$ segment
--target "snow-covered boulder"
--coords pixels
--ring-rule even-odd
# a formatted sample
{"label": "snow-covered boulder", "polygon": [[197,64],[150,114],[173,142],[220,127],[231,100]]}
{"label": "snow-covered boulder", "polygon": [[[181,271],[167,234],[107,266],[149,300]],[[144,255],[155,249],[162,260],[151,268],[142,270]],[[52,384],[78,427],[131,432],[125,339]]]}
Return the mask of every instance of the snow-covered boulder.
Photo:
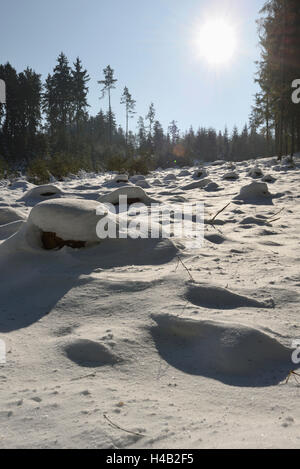
{"label": "snow-covered boulder", "polygon": [[120,196],[126,196],[128,205],[135,203],[142,203],[146,205],[150,205],[151,203],[155,203],[156,201],[147,195],[145,191],[141,187],[133,186],[127,186],[115,190],[104,195],[99,197],[98,201],[101,203],[109,203],[113,205],[118,205],[120,200]]}
{"label": "snow-covered boulder", "polygon": [[207,170],[203,168],[200,168],[196,171],[195,172],[193,176],[195,178],[199,178],[203,179],[207,177],[208,177],[208,172]]}
{"label": "snow-covered boulder", "polygon": [[116,183],[127,183],[129,179],[128,176],[128,174],[124,173],[123,174],[119,174],[115,177],[113,181]]}
{"label": "snow-covered boulder", "polygon": [[116,217],[113,213],[109,212],[107,208],[98,202],[80,199],[62,198],[44,201],[34,206],[26,222],[16,233],[1,244],[2,249],[7,252],[24,251],[34,251],[44,249],[58,249],[64,246],[69,246],[75,248],[83,247],[101,242],[99,236],[98,224],[104,218],[105,224],[114,225],[118,230],[118,225]]}
{"label": "snow-covered boulder", "polygon": [[256,167],[250,169],[247,174],[250,178],[251,177],[255,179],[264,177],[263,176],[263,173],[261,169],[257,166],[254,166]]}
{"label": "snow-covered boulder", "polygon": [[135,184],[140,181],[144,181],[145,180],[145,176],[143,175],[135,175],[131,177],[130,177],[129,181],[134,184]]}
{"label": "snow-covered boulder", "polygon": [[157,178],[153,180],[152,185],[162,185],[163,184],[161,180]]}
{"label": "snow-covered boulder", "polygon": [[266,175],[262,178],[263,183],[264,182],[270,183],[274,183],[276,181],[276,177],[275,179],[272,175],[268,174]]}
{"label": "snow-covered boulder", "polygon": [[164,181],[168,182],[169,181],[175,181],[177,179],[176,176],[177,175],[170,173],[172,174],[169,174],[164,177]]}
{"label": "snow-covered boulder", "polygon": [[1,207],[0,210],[0,225],[5,225],[19,220],[23,220],[25,217],[21,212],[16,209],[12,207]]}
{"label": "snow-covered boulder", "polygon": [[140,180],[136,182],[135,185],[142,188],[147,189],[151,187],[151,185],[145,180]]}
{"label": "snow-covered boulder", "polygon": [[[108,212],[107,208],[95,201],[90,201],[78,199],[71,199],[65,198],[61,199],[45,201],[35,206],[31,211],[28,219],[28,223],[38,228],[41,232],[52,233],[63,240],[71,240],[83,242],[100,242],[96,232],[96,226],[101,217],[105,216]],[[99,215],[100,211],[102,211],[102,215]]]}
{"label": "snow-covered boulder", "polygon": [[37,202],[51,198],[57,198],[62,197],[63,193],[57,186],[50,184],[46,184],[48,185],[43,185],[34,187],[27,192],[20,200],[23,201],[29,201],[31,200]]}
{"label": "snow-covered boulder", "polygon": [[205,179],[202,179],[193,183],[191,183],[187,185],[181,187],[182,190],[188,190],[199,189],[203,189],[209,184],[212,182],[209,178]]}
{"label": "snow-covered boulder", "polygon": [[223,175],[223,179],[226,180],[235,180],[239,179],[239,177],[238,173],[237,173],[233,171],[230,171],[228,172]]}
{"label": "snow-covered boulder", "polygon": [[205,191],[210,192],[215,192],[221,190],[218,184],[214,182],[209,183],[205,188],[204,187]]}
{"label": "snow-covered boulder", "polygon": [[190,176],[190,171],[186,169],[183,169],[178,175],[178,177],[183,177]]}
{"label": "snow-covered boulder", "polygon": [[264,183],[254,182],[250,184],[241,188],[240,193],[240,194],[233,199],[238,200],[245,200],[243,201],[252,200],[257,200],[270,199],[272,196],[268,189],[268,187],[266,183]]}
{"label": "snow-covered boulder", "polygon": [[14,180],[9,184],[9,187],[11,190],[22,189],[23,191],[24,192],[29,190],[35,186],[26,180],[22,178],[19,178]]}

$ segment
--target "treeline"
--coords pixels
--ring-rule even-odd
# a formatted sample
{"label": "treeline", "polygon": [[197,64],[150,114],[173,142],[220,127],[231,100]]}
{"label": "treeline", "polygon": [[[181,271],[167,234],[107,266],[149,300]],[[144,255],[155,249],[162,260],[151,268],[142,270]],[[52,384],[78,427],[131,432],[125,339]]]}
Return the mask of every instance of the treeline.
{"label": "treeline", "polygon": [[261,48],[261,59],[258,63],[257,81],[262,89],[256,96],[256,100],[252,115],[251,122],[262,130],[268,141],[275,135],[275,146],[276,154],[281,158],[283,154],[293,154],[300,149],[300,105],[292,100],[293,90],[292,86],[294,81],[300,78],[300,0],[268,0],[261,11],[261,17],[258,22]]}
{"label": "treeline", "polygon": [[43,83],[40,75],[29,68],[19,74],[9,63],[0,66],[0,78],[5,81],[7,90],[6,105],[0,103],[0,153],[1,167],[26,171],[34,179],[38,174],[39,180],[48,180],[51,174],[59,178],[71,172],[75,173],[80,169],[97,171],[102,170],[120,170],[125,169],[131,172],[146,172],[150,169],[175,165],[183,166],[193,164],[195,160],[204,161],[213,161],[220,158],[231,161],[271,155],[275,151],[271,131],[266,138],[264,131],[259,131],[255,122],[245,126],[241,132],[235,127],[230,135],[227,129],[218,133],[213,129],[199,128],[196,132],[193,128],[182,133],[173,119],[166,132],[158,120],[154,103],[150,104],[147,114],[139,117],[135,131],[130,128],[130,120],[136,113],[136,102],[126,86],[119,100],[124,107],[125,129],[118,125],[111,104],[112,93],[117,93],[116,89],[117,79],[112,68],[108,65],[103,71],[103,75],[99,81],[99,98],[104,98],[107,111],[100,110],[96,116],[89,115],[88,95],[90,78],[79,57],[71,66],[65,54],[61,53],[57,60],[56,66]]}

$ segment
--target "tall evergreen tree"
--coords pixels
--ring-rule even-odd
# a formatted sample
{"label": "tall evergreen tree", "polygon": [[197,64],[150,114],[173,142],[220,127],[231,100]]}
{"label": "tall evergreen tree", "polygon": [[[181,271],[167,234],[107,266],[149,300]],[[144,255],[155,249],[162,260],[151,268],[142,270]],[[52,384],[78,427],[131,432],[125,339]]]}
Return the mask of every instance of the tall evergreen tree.
{"label": "tall evergreen tree", "polygon": [[121,99],[121,104],[125,104],[126,114],[126,145],[128,141],[128,128],[129,118],[132,118],[135,113],[135,110],[136,102],[132,97],[127,87],[125,87]]}
{"label": "tall evergreen tree", "polygon": [[175,120],[173,120],[170,124],[168,128],[168,131],[171,137],[171,141],[173,145],[177,144],[179,140],[179,129]]}
{"label": "tall evergreen tree", "polygon": [[73,84],[73,118],[76,125],[77,134],[79,134],[80,128],[80,123],[86,121],[88,115],[87,110],[88,106],[87,100],[88,88],[87,84],[90,79],[87,70],[83,69],[81,60],[77,57],[74,67],[71,71],[72,78]]}
{"label": "tall evergreen tree", "polygon": [[109,65],[103,70],[104,76],[104,80],[101,80],[97,82],[103,86],[102,90],[101,88],[102,94],[102,99],[106,94],[108,95],[109,103],[108,118],[109,116],[109,139],[110,145],[112,142],[113,120],[113,115],[111,105],[111,90],[115,88],[115,84],[118,80],[114,78],[114,71]]}
{"label": "tall evergreen tree", "polygon": [[67,149],[67,126],[71,124],[74,115],[73,94],[74,89],[73,84],[73,80],[68,60],[64,53],[61,53],[57,60],[57,64],[53,71],[53,75],[49,74],[46,80],[43,98],[43,108],[46,114],[47,125],[50,132],[51,142],[54,148]]}
{"label": "tall evergreen tree", "polygon": [[261,11],[261,16],[258,22],[259,26],[261,53],[261,59],[258,64],[257,81],[260,86],[261,90],[257,95],[251,118],[252,125],[262,127],[270,146],[270,135],[275,132],[276,149],[279,159],[285,152],[293,154],[296,149],[300,149],[300,111],[298,106],[291,101],[291,86],[294,79],[298,77],[300,66],[300,13],[299,0],[268,0]]}

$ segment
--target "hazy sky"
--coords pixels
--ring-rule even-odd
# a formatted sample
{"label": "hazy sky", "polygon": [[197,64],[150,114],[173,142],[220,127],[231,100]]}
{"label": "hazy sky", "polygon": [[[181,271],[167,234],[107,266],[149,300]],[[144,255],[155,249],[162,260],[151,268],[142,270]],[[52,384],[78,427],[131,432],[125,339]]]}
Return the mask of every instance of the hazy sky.
{"label": "hazy sky", "polygon": [[[112,105],[120,124],[125,125],[124,111],[119,103],[124,86],[128,87],[137,103],[137,116],[146,115],[150,102],[154,103],[158,118],[165,128],[173,118],[182,130],[188,129],[191,124],[195,129],[201,126],[223,129],[226,123],[230,130],[235,123],[240,127],[248,120],[254,94],[258,87],[254,84],[255,62],[259,57],[256,19],[265,0],[50,0],[0,0],[0,63],[10,62],[19,72],[29,66],[45,78],[55,65],[58,54],[63,51],[72,63],[78,55],[91,76],[89,97],[90,111],[94,115],[102,108],[107,110],[107,100],[99,100],[100,88],[96,81],[103,78],[103,68],[110,64],[118,80],[117,87],[112,96]],[[227,63],[214,67],[201,57],[194,41],[206,18],[225,18],[234,28],[238,41],[237,49],[233,59]],[[131,129],[136,130],[136,118],[130,122]]]}

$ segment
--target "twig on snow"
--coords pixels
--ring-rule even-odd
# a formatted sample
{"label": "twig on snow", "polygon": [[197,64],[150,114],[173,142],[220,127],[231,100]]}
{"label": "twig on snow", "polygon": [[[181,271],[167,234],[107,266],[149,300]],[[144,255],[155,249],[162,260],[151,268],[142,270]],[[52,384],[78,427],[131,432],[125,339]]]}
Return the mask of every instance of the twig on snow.
{"label": "twig on snow", "polygon": [[123,428],[111,421],[109,417],[104,413],[103,415],[105,419],[109,422],[110,426],[112,426],[114,428],[118,429],[127,433],[135,435],[141,437],[145,437],[146,435],[139,433],[130,431]]}
{"label": "twig on snow", "polygon": [[183,267],[184,267],[187,272],[188,272],[189,276],[194,283],[195,281],[191,274],[189,270],[184,263],[179,255],[175,256],[178,258],[178,263],[175,270],[176,271],[178,267],[179,261]]}

